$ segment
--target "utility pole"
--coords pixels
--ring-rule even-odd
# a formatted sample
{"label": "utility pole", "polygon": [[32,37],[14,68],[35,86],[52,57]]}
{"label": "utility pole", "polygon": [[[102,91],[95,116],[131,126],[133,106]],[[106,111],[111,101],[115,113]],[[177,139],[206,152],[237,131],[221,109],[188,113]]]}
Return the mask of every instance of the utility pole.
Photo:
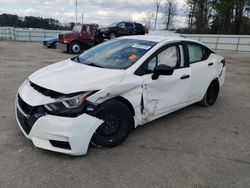
{"label": "utility pole", "polygon": [[78,4],[77,0],[75,0],[76,10],[76,22],[75,22],[77,25],[77,8]]}
{"label": "utility pole", "polygon": [[83,23],[84,16],[82,11],[82,13],[82,25]]}

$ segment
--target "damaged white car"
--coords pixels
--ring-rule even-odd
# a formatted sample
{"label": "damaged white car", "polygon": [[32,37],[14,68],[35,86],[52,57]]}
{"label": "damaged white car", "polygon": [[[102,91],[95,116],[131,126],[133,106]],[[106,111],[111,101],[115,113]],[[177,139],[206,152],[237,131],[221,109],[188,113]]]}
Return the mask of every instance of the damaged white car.
{"label": "damaged white car", "polygon": [[200,102],[207,107],[213,105],[224,82],[225,72],[225,60],[203,44],[187,39],[178,37],[140,36],[133,36],[119,38],[106,42],[91,49],[79,56],[46,67],[32,74],[20,87],[16,98],[16,117],[20,128],[27,138],[31,139],[36,147],[72,155],[82,155],[86,154],[90,143],[97,146],[112,147],[119,145],[126,139],[132,129],[196,102]]}

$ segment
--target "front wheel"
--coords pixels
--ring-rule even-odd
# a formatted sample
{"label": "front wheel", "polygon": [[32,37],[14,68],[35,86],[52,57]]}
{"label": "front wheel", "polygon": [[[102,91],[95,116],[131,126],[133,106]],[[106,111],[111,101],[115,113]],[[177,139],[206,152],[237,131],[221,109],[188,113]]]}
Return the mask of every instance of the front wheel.
{"label": "front wheel", "polygon": [[215,103],[219,93],[219,83],[217,81],[213,81],[209,86],[201,102],[200,103],[202,106],[209,107],[213,105]]}
{"label": "front wheel", "polygon": [[123,103],[119,101],[115,100],[109,100],[100,105],[96,112],[96,117],[103,120],[104,122],[96,131],[93,136],[91,141],[94,146],[110,147],[114,147],[122,143],[128,136],[134,124],[133,117],[133,116],[128,107]]}
{"label": "front wheel", "polygon": [[82,47],[80,43],[81,42],[75,42],[71,43],[69,48],[70,52],[74,54],[78,54],[82,51]]}
{"label": "front wheel", "polygon": [[116,37],[115,33],[111,32],[109,35],[109,39],[111,40],[115,38],[116,38]]}
{"label": "front wheel", "polygon": [[55,49],[56,49],[56,42],[54,42],[51,47]]}

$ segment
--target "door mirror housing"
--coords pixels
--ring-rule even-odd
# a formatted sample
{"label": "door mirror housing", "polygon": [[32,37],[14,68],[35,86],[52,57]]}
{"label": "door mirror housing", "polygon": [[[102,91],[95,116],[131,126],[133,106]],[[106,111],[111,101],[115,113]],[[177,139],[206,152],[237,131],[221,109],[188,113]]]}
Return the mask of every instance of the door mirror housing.
{"label": "door mirror housing", "polygon": [[158,79],[160,75],[168,75],[168,76],[173,74],[174,70],[175,69],[166,65],[160,64],[162,65],[157,65],[159,66],[155,67],[152,77],[153,80],[157,80]]}

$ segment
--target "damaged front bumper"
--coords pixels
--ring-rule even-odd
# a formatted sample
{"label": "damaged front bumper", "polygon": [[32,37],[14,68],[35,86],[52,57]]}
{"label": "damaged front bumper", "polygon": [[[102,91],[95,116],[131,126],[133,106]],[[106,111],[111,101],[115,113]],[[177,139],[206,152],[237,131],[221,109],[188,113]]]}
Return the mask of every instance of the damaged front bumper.
{"label": "damaged front bumper", "polygon": [[[33,144],[37,147],[48,150],[62,153],[76,156],[83,155],[87,153],[89,144],[92,137],[97,128],[104,122],[97,118],[87,114],[83,114],[77,117],[66,117],[47,114],[42,108],[42,107],[38,105],[30,106],[31,100],[27,104],[23,98],[28,100],[26,93],[32,94],[31,89],[27,84],[23,84],[25,85],[19,90],[22,94],[22,95],[17,94],[16,101],[16,116],[17,122],[20,128],[24,134],[28,139],[32,140]],[[39,99],[39,93],[35,93],[33,89],[33,98],[29,97],[30,100]]]}
{"label": "damaged front bumper", "polygon": [[23,125],[20,121],[18,117],[16,118],[20,128],[27,138],[31,139],[35,146],[44,149],[62,153],[72,155],[84,155],[87,153],[89,144],[92,136],[96,130],[103,122],[103,121],[86,114],[84,114],[76,118],[68,118],[49,115],[44,116],[38,119],[32,127],[29,133],[25,132]]}

